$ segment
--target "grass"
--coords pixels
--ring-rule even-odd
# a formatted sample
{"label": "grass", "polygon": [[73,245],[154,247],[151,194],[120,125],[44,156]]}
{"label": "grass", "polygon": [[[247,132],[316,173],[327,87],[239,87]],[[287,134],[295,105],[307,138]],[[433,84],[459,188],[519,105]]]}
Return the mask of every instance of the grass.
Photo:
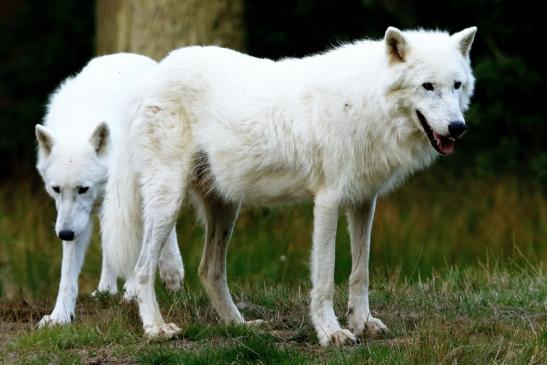
{"label": "grass", "polygon": [[[335,364],[368,363],[373,364],[443,363],[482,364],[543,364],[547,362],[547,321],[545,273],[540,266],[509,265],[503,268],[494,265],[463,269],[449,268],[441,273],[436,271],[426,280],[410,281],[396,274],[386,277],[376,271],[371,300],[378,316],[389,326],[391,332],[380,338],[362,339],[360,344],[352,347],[324,349],[318,346],[307,316],[307,287],[258,286],[253,283],[233,285],[235,300],[248,318],[263,318],[269,322],[258,328],[220,325],[202,290],[191,290],[187,287],[179,293],[169,294],[159,287],[161,307],[168,319],[182,326],[184,330],[178,339],[164,343],[148,342],[142,338],[136,308],[130,304],[119,304],[120,297],[105,298],[96,302],[83,295],[77,310],[78,318],[74,325],[42,330],[32,328],[38,316],[49,307],[38,307],[36,314],[24,308],[3,307],[3,318],[17,318],[21,328],[18,334],[5,340],[0,353],[0,363],[102,363],[171,364],[230,364],[234,363],[291,364],[314,363]],[[343,321],[346,297],[345,284],[337,288],[335,309]]]}
{"label": "grass", "polygon": [[[187,273],[184,290],[171,295],[158,286],[158,296],[165,316],[183,328],[181,338],[167,343],[149,343],[143,339],[136,306],[120,303],[120,297],[89,299],[99,278],[100,256],[98,237],[93,237],[80,280],[80,297],[75,325],[44,330],[35,330],[36,322],[53,307],[59,277],[61,248],[53,234],[54,206],[34,180],[0,188],[0,363],[46,364],[113,363],[153,364],[311,363],[335,364],[368,363],[375,364],[440,363],[547,364],[547,287],[544,266],[547,260],[547,197],[542,187],[510,178],[494,180],[458,179],[434,171],[412,179],[398,191],[380,200],[373,231],[371,301],[373,308],[391,331],[381,338],[363,339],[359,345],[347,348],[319,348],[308,318],[308,264],[312,218],[310,206],[246,211],[239,219],[228,256],[229,283],[236,301],[248,319],[262,318],[270,321],[259,329],[220,325],[195,274],[199,263],[203,231],[186,208],[177,227]],[[336,313],[344,320],[347,280],[350,268],[349,240],[342,217],[339,226],[335,276],[337,284]]]}
{"label": "grass", "polygon": [[[416,279],[430,275],[433,270],[452,265],[463,267],[472,266],[491,258],[520,260],[524,257],[547,263],[547,195],[541,187],[513,179],[485,180],[445,177],[437,171],[412,178],[398,191],[380,199],[373,229],[372,260],[374,267],[390,271],[396,269],[406,276]],[[51,297],[57,290],[61,257],[61,246],[54,235],[55,208],[39,183],[23,182],[16,185],[0,185],[0,296],[8,300],[22,297],[30,301]],[[230,280],[275,283],[284,283],[290,286],[300,285],[308,276],[308,260],[311,242],[312,216],[310,205],[293,207],[244,211],[237,223],[228,258],[228,275]],[[189,208],[184,210],[178,225],[179,241],[188,273],[186,282],[193,287],[201,286],[195,275],[201,254],[203,231]],[[89,293],[95,289],[99,275],[101,261],[98,236],[95,235],[89,249],[80,282],[82,293]],[[339,223],[335,278],[338,283],[348,278],[351,262],[345,220],[343,216]]]}

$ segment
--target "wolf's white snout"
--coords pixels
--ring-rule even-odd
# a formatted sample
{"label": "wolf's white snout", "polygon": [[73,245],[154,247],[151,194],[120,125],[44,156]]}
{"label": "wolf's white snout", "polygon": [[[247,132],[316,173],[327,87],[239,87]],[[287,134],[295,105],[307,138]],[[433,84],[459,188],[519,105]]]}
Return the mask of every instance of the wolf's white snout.
{"label": "wolf's white snout", "polygon": [[59,239],[66,241],[72,241],[76,239],[84,233],[90,223],[90,216],[92,213],[95,202],[98,199],[92,191],[82,194],[78,193],[81,188],[76,183],[74,187],[65,183],[60,186],[55,186],[52,190],[58,213],[55,227],[55,231]]}
{"label": "wolf's white snout", "polygon": [[450,122],[449,121],[446,127],[446,132],[441,133],[436,131],[426,116],[421,111],[417,109],[416,114],[421,125],[433,148],[441,154],[446,155],[452,154],[455,149],[455,141],[460,138],[466,133],[467,129],[465,122],[459,120]]}

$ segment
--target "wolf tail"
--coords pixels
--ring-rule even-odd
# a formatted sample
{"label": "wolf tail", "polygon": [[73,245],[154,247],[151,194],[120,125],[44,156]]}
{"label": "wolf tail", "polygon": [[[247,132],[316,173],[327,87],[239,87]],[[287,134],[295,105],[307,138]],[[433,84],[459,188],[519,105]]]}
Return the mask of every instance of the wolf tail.
{"label": "wolf tail", "polygon": [[101,233],[103,250],[112,268],[118,277],[126,278],[132,274],[140,253],[142,242],[143,227],[142,214],[142,202],[138,177],[132,165],[131,154],[129,146],[130,124],[126,119],[120,138],[120,142],[113,154],[109,169],[109,175],[102,209],[101,222]]}

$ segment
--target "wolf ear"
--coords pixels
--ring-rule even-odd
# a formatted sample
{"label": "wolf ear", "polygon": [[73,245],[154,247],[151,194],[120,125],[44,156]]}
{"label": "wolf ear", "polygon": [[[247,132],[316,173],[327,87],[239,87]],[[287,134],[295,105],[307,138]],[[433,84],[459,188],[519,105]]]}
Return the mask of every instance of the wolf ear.
{"label": "wolf ear", "polygon": [[471,48],[477,29],[477,27],[473,26],[456,33],[451,36],[452,40],[455,42],[456,46],[460,51],[464,57],[468,58]]}
{"label": "wolf ear", "polygon": [[402,32],[398,29],[394,27],[388,27],[384,37],[386,49],[390,64],[393,64],[401,62],[405,62],[408,51],[408,43],[405,38]]}
{"label": "wolf ear", "polygon": [[96,152],[99,156],[105,153],[107,146],[109,142],[109,136],[110,134],[108,126],[105,122],[101,122],[97,127],[90,138],[90,142],[93,146]]}
{"label": "wolf ear", "polygon": [[39,124],[35,124],[35,133],[38,143],[40,151],[46,156],[50,154],[54,143],[54,139],[50,133],[47,128]]}

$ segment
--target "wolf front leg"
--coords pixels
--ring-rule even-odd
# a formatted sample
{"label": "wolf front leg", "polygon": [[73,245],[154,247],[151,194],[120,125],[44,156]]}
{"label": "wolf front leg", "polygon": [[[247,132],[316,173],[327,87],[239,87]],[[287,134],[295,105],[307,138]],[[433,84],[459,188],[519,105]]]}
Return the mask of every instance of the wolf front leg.
{"label": "wolf front leg", "polygon": [[113,295],[117,293],[117,276],[115,272],[112,268],[109,261],[106,256],[106,250],[104,246],[102,246],[102,265],[101,274],[98,286],[96,290],[92,294],[93,298],[94,297],[101,294],[108,294]]}
{"label": "wolf front leg", "polygon": [[323,347],[331,344],[340,346],[356,343],[356,338],[349,330],[341,328],[334,312],[333,304],[334,290],[335,241],[339,207],[339,198],[337,192],[330,190],[324,190],[316,195],[314,209],[314,220],[313,243],[311,263],[312,269],[312,283],[310,315],[320,343]]}
{"label": "wolf front leg", "polygon": [[376,203],[376,196],[368,204],[364,204],[357,207],[351,207],[347,208],[348,228],[351,239],[352,269],[349,280],[349,295],[347,315],[348,317],[348,326],[355,335],[364,335],[371,336],[388,329],[379,319],[374,318],[371,314],[369,306],[369,259],[371,235],[373,221]]}
{"label": "wolf front leg", "polygon": [[92,296],[96,296],[102,294],[106,294],[113,295],[117,293],[117,277],[104,255],[104,249],[103,254],[101,274],[98,286],[96,290],[92,294]]}
{"label": "wolf front leg", "polygon": [[177,240],[176,228],[174,227],[168,237],[167,242],[164,246],[159,259],[159,268],[160,276],[167,290],[174,291],[179,290],[183,284],[184,276],[184,271],[183,262]]}
{"label": "wolf front leg", "polygon": [[[185,135],[185,131],[178,129],[181,124],[174,121],[168,133],[162,133],[163,123],[169,123],[169,114],[164,118],[156,119],[157,110],[153,112],[154,117],[143,124],[147,129],[154,125],[158,130],[152,130],[144,129],[148,132],[141,134],[142,142],[141,149],[136,151],[138,171],[140,178],[140,188],[142,196],[143,218],[143,242],[139,258],[135,267],[135,276],[139,311],[143,324],[145,336],[151,339],[168,339],[173,337],[181,330],[173,323],[166,324],[160,312],[154,288],[154,279],[161,253],[174,229],[177,217],[185,195],[190,175],[193,153],[189,148],[189,142],[178,138]],[[163,139],[161,144],[156,143],[160,135]]]}
{"label": "wolf front leg", "polygon": [[145,336],[151,339],[168,339],[173,337],[181,330],[173,323],[166,324],[160,312],[154,288],[155,275],[161,253],[174,227],[185,189],[185,172],[169,167],[164,170],[160,165],[153,169],[149,169],[143,179],[148,182],[142,185],[144,216],[144,232],[143,243],[138,261],[135,268],[136,287],[140,314],[145,332]]}
{"label": "wolf front leg", "polygon": [[149,339],[167,339],[175,336],[181,330],[173,323],[166,324],[161,315],[154,288],[154,279],[161,253],[175,225],[179,210],[186,194],[195,152],[192,143],[190,124],[177,112],[172,112],[170,105],[147,105],[143,102],[136,116],[131,122],[131,130],[128,139],[134,172],[139,176],[139,181],[143,212],[143,241],[139,257],[135,267],[135,274],[138,304],[145,334]]}
{"label": "wolf front leg", "polygon": [[61,277],[58,294],[55,306],[51,314],[43,317],[38,324],[39,328],[70,323],[74,317],[75,306],[78,293],[78,279],[83,262],[86,249],[89,243],[92,229],[92,223],[90,221],[84,231],[73,241],[69,242],[63,241],[63,252],[61,273]]}

